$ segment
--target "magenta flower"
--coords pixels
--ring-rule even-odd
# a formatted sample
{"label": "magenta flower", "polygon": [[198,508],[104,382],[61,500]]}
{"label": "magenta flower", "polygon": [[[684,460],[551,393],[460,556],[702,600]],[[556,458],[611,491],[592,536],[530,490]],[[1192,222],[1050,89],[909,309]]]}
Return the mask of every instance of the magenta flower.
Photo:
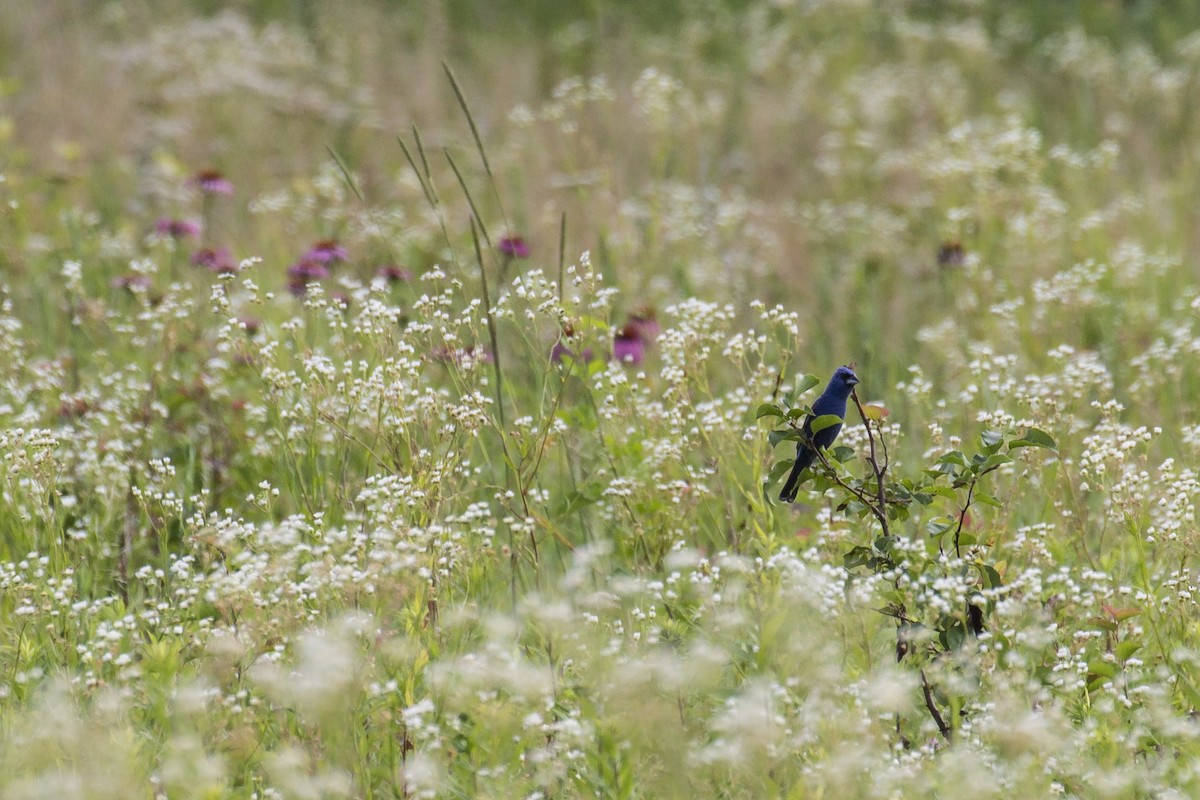
{"label": "magenta flower", "polygon": [[650,306],[642,306],[633,312],[629,317],[626,323],[626,328],[632,329],[635,334],[648,346],[654,343],[661,332],[661,328],[657,320],[655,310]]}
{"label": "magenta flower", "polygon": [[324,263],[302,257],[300,261],[288,267],[287,274],[290,279],[302,281],[306,284],[329,277],[330,271]]}
{"label": "magenta flower", "polygon": [[238,266],[227,248],[204,248],[197,251],[191,258],[191,263],[195,266],[201,267],[220,274],[229,274],[237,272]]}
{"label": "magenta flower", "polygon": [[213,169],[206,169],[198,172],[189,183],[205,194],[214,194],[231,195],[235,192],[233,185],[220,171]]}
{"label": "magenta flower", "polygon": [[159,219],[155,225],[155,231],[161,235],[168,236],[177,240],[187,238],[197,238],[202,230],[200,224],[194,221],[164,217]]}
{"label": "magenta flower", "polygon": [[377,272],[377,276],[384,279],[388,284],[405,283],[410,281],[414,278],[411,270],[395,265],[386,265],[379,268]]}
{"label": "magenta flower", "polygon": [[552,348],[551,353],[551,360],[556,363],[560,363],[565,358],[573,360],[581,360],[585,362],[591,362],[594,358],[594,354],[592,348],[585,348],[581,353],[577,354],[563,343],[563,339],[559,339]]}
{"label": "magenta flower", "polygon": [[636,328],[627,324],[618,331],[614,338],[613,349],[613,357],[620,362],[640,366],[644,361],[646,349],[646,343]]}
{"label": "magenta flower", "polygon": [[528,258],[531,252],[529,247],[522,237],[518,236],[502,238],[498,243],[497,248],[501,253],[511,258]]}
{"label": "magenta flower", "polygon": [[334,239],[317,241],[302,257],[301,259],[329,265],[347,261],[348,254],[345,248],[337,244]]}
{"label": "magenta flower", "polygon": [[300,261],[288,267],[287,271],[289,292],[298,297],[303,297],[306,293],[308,284],[329,277],[330,272],[326,264],[303,257]]}

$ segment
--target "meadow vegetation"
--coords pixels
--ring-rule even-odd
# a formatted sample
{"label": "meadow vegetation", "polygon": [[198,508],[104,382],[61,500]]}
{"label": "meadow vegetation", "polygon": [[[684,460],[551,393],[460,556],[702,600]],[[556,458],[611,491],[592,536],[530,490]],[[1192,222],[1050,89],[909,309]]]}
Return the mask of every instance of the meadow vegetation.
{"label": "meadow vegetation", "polygon": [[[539,3],[49,2],[0,5],[0,771],[0,796],[104,798],[1192,797],[1200,793],[1200,646],[1193,566],[1200,481],[1198,222],[1200,12],[1142,2],[853,2]],[[837,443],[792,506],[774,501],[814,385],[856,361],[859,393]]]}

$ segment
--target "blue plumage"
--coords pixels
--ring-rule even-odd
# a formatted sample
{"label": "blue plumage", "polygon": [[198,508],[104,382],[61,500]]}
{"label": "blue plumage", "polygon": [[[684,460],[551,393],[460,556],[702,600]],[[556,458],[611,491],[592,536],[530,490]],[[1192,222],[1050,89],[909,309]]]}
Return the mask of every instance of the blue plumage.
{"label": "blue plumage", "polygon": [[[842,427],[841,423],[832,425],[812,434],[811,426],[816,416],[835,415],[844,420],[847,407],[847,401],[855,386],[859,381],[855,373],[851,368],[843,366],[837,369],[823,393],[812,406],[813,414],[807,417],[803,425],[803,431],[816,447],[825,448],[832,446]],[[818,452],[805,441],[797,443],[797,455],[792,469],[780,493],[780,501],[791,502],[795,499],[801,473],[812,464]]]}

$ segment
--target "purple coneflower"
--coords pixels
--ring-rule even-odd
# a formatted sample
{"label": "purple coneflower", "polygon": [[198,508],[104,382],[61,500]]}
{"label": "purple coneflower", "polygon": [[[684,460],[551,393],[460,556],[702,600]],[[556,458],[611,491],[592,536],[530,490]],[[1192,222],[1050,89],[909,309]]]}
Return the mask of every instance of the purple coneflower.
{"label": "purple coneflower", "polygon": [[168,236],[177,240],[187,238],[195,238],[200,235],[201,227],[199,223],[190,220],[178,219],[164,217],[159,219],[155,225],[155,231],[161,235]]}
{"label": "purple coneflower", "polygon": [[206,169],[198,172],[189,183],[204,193],[213,194],[232,195],[234,191],[233,184],[219,171],[214,169]]}
{"label": "purple coneflower", "polygon": [[639,331],[635,326],[626,325],[619,330],[614,338],[613,349],[613,357],[620,362],[640,366],[645,359],[646,343]]}
{"label": "purple coneflower", "polygon": [[330,272],[326,264],[303,257],[300,261],[288,267],[287,271],[288,279],[288,289],[295,296],[300,297],[306,294],[308,284],[329,277]]}
{"label": "purple coneflower", "polygon": [[328,267],[321,262],[303,257],[300,261],[288,267],[287,274],[289,278],[307,283],[327,278],[330,273]]}
{"label": "purple coneflower", "polygon": [[594,359],[594,351],[590,348],[585,348],[582,352],[578,354],[564,344],[563,340],[559,339],[552,348],[550,356],[553,362],[558,363],[567,358],[574,360],[581,360],[588,363]]}
{"label": "purple coneflower", "polygon": [[333,239],[317,241],[304,255],[301,259],[324,264],[334,264],[346,261],[348,257],[348,252]]}
{"label": "purple coneflower", "polygon": [[395,265],[386,265],[381,267],[377,271],[377,276],[384,279],[388,284],[405,283],[413,280],[413,273],[409,269]]}
{"label": "purple coneflower", "polygon": [[511,258],[528,258],[531,252],[529,247],[522,237],[518,236],[500,238],[497,248],[501,253]]}
{"label": "purple coneflower", "polygon": [[626,323],[626,328],[631,328],[647,347],[655,342],[662,331],[656,317],[656,310],[652,307],[647,305],[640,307],[630,314]]}
{"label": "purple coneflower", "polygon": [[197,251],[191,258],[191,263],[195,266],[201,267],[220,274],[229,274],[237,272],[238,266],[227,248],[204,248]]}

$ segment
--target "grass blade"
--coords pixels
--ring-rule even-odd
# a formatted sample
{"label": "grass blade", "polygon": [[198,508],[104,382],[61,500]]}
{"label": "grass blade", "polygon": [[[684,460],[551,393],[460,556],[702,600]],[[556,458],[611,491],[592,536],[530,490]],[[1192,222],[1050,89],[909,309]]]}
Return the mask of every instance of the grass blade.
{"label": "grass blade", "polygon": [[361,202],[365,202],[363,196],[354,181],[348,169],[343,161],[330,145],[326,145],[326,150],[333,159],[339,168],[347,184],[357,198]]}

